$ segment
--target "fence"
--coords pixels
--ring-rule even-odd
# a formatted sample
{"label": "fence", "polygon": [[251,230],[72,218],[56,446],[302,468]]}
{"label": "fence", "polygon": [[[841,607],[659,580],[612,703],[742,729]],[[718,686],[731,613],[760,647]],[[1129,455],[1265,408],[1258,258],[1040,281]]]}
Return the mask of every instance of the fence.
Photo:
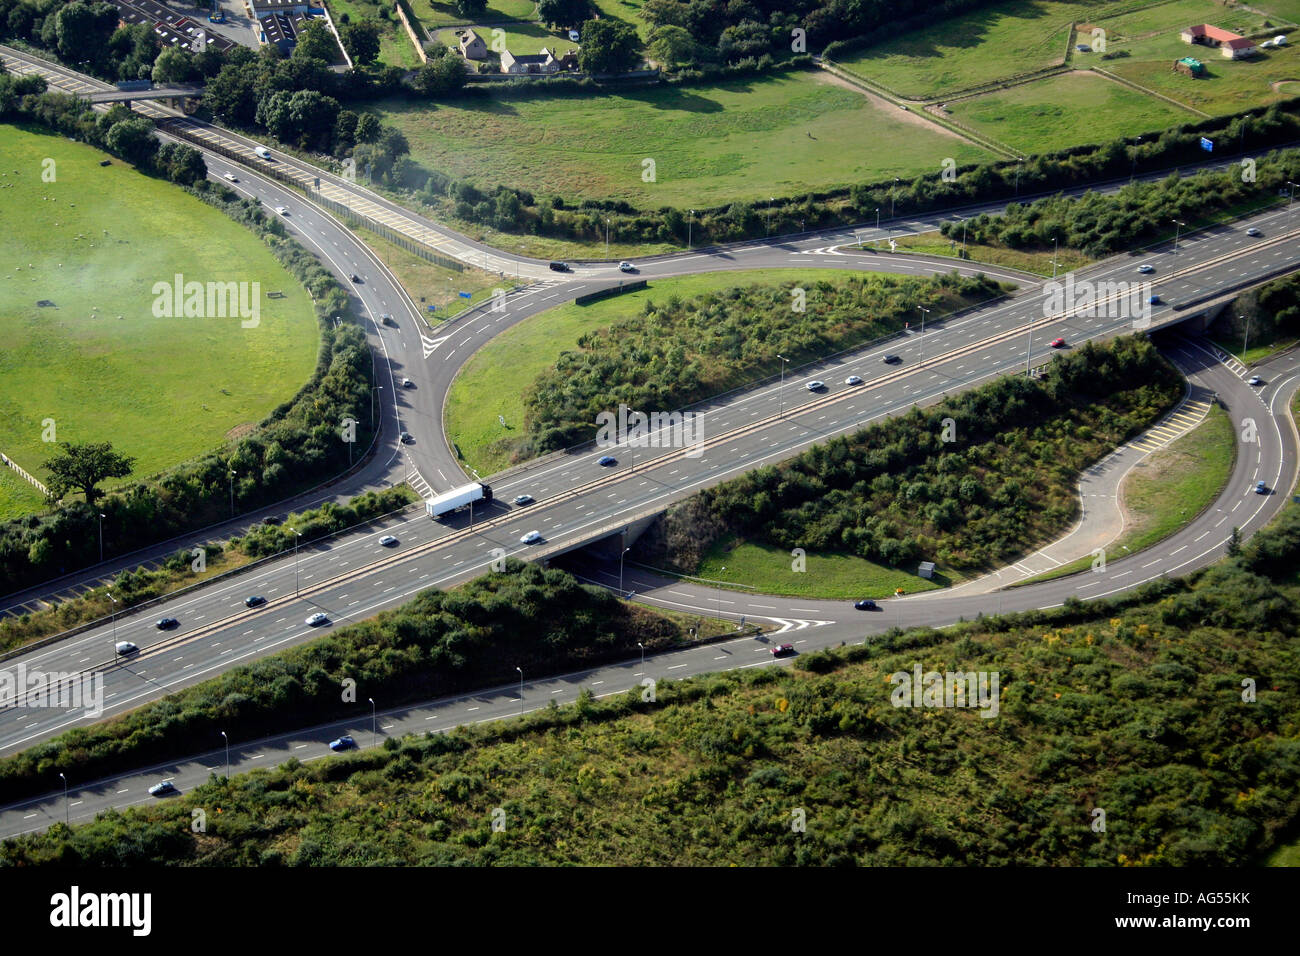
{"label": "fence", "polygon": [[345,204],[321,195],[315,192],[312,196],[314,201],[346,220],[353,226],[360,225],[390,242],[409,252],[435,264],[459,272],[464,272],[464,265],[455,259],[436,253],[405,235],[380,222],[353,210]]}
{"label": "fence", "polygon": [[0,452],[0,458],[4,463],[14,470],[23,478],[47,496],[49,495],[49,490],[38,480],[6,455]]}

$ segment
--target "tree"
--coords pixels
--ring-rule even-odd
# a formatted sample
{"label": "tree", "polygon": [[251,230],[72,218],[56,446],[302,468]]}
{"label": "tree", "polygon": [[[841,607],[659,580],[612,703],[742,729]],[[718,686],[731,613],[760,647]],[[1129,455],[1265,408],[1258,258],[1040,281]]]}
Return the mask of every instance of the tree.
{"label": "tree", "polygon": [[110,151],[137,165],[146,165],[152,160],[159,143],[153,136],[153,123],[141,116],[116,122],[108,131],[104,142]]}
{"label": "tree", "polygon": [[679,26],[665,25],[654,28],[650,34],[649,52],[652,58],[662,65],[667,66],[692,62],[697,59],[699,47],[688,30]]}
{"label": "tree", "polygon": [[455,8],[458,15],[465,19],[475,20],[487,9],[487,0],[455,0]]}
{"label": "tree", "polygon": [[82,443],[60,442],[61,453],[44,462],[44,467],[50,474],[48,485],[53,497],[62,497],[71,491],[81,491],[87,503],[93,505],[102,494],[96,486],[105,479],[127,477],[131,472],[136,459],[113,452],[111,443]]}
{"label": "tree", "polygon": [[164,84],[188,82],[195,78],[196,73],[192,53],[181,47],[168,47],[159,54],[152,70],[152,79],[154,83]]}
{"label": "tree", "polygon": [[333,36],[322,20],[309,20],[298,33],[296,45],[291,55],[293,59],[313,58],[328,63],[332,63],[336,56],[336,48]]}
{"label": "tree", "polygon": [[47,20],[54,22],[55,47],[64,61],[72,63],[101,63],[107,55],[109,42],[118,26],[118,11],[108,3],[97,3],[92,6],[78,2],[73,2],[65,6],[54,15],[47,15]]}
{"label": "tree", "polygon": [[614,73],[627,72],[636,66],[640,57],[640,42],[634,27],[626,23],[604,19],[587,21],[581,28],[582,47],[579,53],[579,65],[582,71],[588,73]]}
{"label": "tree", "polygon": [[548,24],[568,27],[582,22],[588,15],[590,8],[588,0],[539,0],[537,7],[539,17]]}
{"label": "tree", "polygon": [[427,97],[457,91],[465,85],[465,71],[460,57],[444,55],[428,62],[419,69],[414,80],[415,89]]}
{"label": "tree", "polygon": [[355,129],[355,138],[358,143],[372,143],[379,138],[381,131],[381,125],[377,117],[370,113],[366,113],[361,115],[357,121]]}
{"label": "tree", "polygon": [[380,36],[379,26],[376,21],[368,18],[357,23],[348,25],[342,32],[341,37],[344,45],[354,62],[363,64],[375,62],[379,54]]}

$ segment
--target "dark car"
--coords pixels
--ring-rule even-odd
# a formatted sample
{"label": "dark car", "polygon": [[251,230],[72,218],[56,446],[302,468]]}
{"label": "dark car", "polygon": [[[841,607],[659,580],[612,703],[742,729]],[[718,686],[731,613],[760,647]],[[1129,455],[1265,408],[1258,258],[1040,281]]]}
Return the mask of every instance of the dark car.
{"label": "dark car", "polygon": [[398,324],[391,314],[383,314],[381,317],[381,321],[385,326],[398,327]]}
{"label": "dark car", "polygon": [[558,261],[551,261],[549,264],[549,268],[554,271],[561,272],[568,272],[572,270],[566,262]]}
{"label": "dark car", "polygon": [[598,459],[598,464],[602,466],[612,466],[617,464],[617,459],[612,456],[606,455]]}
{"label": "dark car", "polygon": [[180,622],[176,619],[171,617],[164,617],[156,622],[156,628],[162,630],[167,630],[172,629],[178,626]]}
{"label": "dark car", "polygon": [[795,648],[793,644],[787,643],[774,646],[769,650],[773,657],[779,657],[791,655],[795,653]]}
{"label": "dark car", "polygon": [[1254,489],[1255,493],[1261,495],[1268,494],[1268,487],[1264,481],[1257,481]]}
{"label": "dark car", "polygon": [[352,737],[348,735],[344,735],[329,744],[330,749],[336,751],[342,751],[356,748],[357,745]]}
{"label": "dark car", "polygon": [[403,431],[400,435],[400,439],[401,443],[405,444],[409,444],[414,442],[413,436],[408,432]]}
{"label": "dark car", "polygon": [[245,606],[251,608],[266,604],[266,598],[259,595],[253,595],[245,598],[244,601]]}
{"label": "dark car", "polygon": [[886,354],[882,361],[886,364],[896,364],[902,361],[900,356],[895,354]]}
{"label": "dark car", "polygon": [[362,281],[358,275],[353,274],[349,277],[353,283],[359,283]]}
{"label": "dark car", "polygon": [[148,792],[154,797],[171,795],[178,792],[174,784],[170,781],[164,781],[150,787]]}
{"label": "dark car", "polygon": [[261,524],[269,526],[277,526],[282,524],[282,518],[275,516],[268,516],[262,519]]}
{"label": "dark car", "polygon": [[875,600],[869,599],[863,599],[855,602],[854,607],[858,610],[879,610],[879,606]]}

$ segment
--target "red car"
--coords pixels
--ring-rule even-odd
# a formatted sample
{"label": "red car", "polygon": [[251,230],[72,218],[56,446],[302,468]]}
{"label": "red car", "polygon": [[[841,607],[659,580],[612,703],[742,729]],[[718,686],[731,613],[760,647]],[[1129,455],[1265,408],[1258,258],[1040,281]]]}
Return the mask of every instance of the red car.
{"label": "red car", "polygon": [[1056,348],[1061,348],[1065,346],[1065,342],[1064,338],[1056,338],[1050,343],[1051,347]]}
{"label": "red car", "polygon": [[787,643],[772,647],[770,651],[773,657],[779,657],[789,655],[794,653],[795,649],[793,644]]}

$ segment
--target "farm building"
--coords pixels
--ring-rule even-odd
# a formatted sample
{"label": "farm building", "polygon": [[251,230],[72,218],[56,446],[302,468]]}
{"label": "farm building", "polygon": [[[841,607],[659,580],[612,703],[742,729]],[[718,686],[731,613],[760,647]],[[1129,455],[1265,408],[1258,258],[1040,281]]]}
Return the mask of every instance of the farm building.
{"label": "farm building", "polygon": [[1174,71],[1182,73],[1194,77],[1204,76],[1206,71],[1203,63],[1195,58],[1189,57],[1184,57],[1174,63]]}
{"label": "farm building", "polygon": [[1183,41],[1190,44],[1199,44],[1220,49],[1222,56],[1231,59],[1239,59],[1254,55],[1257,51],[1254,41],[1227,30],[1206,24],[1186,27],[1180,34]]}

